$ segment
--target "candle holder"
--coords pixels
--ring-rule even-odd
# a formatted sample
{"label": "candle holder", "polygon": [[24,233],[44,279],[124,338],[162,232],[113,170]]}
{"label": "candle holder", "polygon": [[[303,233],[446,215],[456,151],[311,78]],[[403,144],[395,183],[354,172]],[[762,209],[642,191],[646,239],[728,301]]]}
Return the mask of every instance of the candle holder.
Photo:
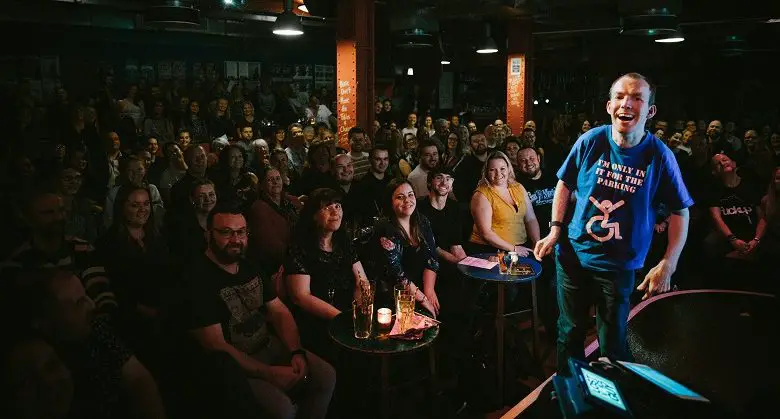
{"label": "candle holder", "polygon": [[392,311],[388,308],[381,308],[377,310],[377,321],[380,331],[389,331],[392,326]]}

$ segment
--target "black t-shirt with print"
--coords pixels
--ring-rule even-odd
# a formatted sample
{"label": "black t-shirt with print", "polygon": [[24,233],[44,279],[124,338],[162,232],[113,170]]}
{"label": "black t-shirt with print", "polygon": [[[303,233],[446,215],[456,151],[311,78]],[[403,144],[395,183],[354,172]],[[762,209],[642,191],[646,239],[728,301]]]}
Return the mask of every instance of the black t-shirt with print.
{"label": "black t-shirt with print", "polygon": [[712,186],[707,202],[709,207],[719,207],[722,219],[734,235],[743,240],[750,240],[754,237],[758,220],[758,215],[757,210],[760,204],[763,192],[755,183],[742,179],[736,187],[730,188],[720,184]]}
{"label": "black t-shirt with print", "polygon": [[551,170],[544,170],[540,179],[533,179],[521,176],[518,179],[527,191],[537,219],[539,224],[541,237],[545,237],[549,232],[549,224],[551,220],[552,205],[554,194],[558,179]]}
{"label": "black t-shirt with print", "polygon": [[429,197],[425,196],[418,199],[417,203],[417,207],[420,212],[427,217],[430,222],[437,245],[444,250],[449,251],[452,246],[461,244],[461,236],[458,228],[461,224],[459,208],[457,204],[454,200],[448,199],[446,204],[441,211],[433,207]]}
{"label": "black t-shirt with print", "polygon": [[190,282],[189,298],[187,302],[182,321],[185,329],[197,329],[221,323],[225,340],[241,351],[251,354],[265,347],[268,341],[268,331],[265,315],[265,310],[261,310],[265,303],[277,297],[273,284],[269,276],[263,275],[247,260],[240,260],[238,273],[231,274],[222,269],[203,254],[192,263],[188,277]]}

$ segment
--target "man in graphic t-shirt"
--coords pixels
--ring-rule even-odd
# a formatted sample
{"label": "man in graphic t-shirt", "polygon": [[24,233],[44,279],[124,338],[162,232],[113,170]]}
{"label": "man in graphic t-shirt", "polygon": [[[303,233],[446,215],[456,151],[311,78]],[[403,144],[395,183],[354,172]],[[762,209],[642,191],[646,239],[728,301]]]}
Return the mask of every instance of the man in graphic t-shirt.
{"label": "man in graphic t-shirt", "polygon": [[[263,417],[325,418],[335,384],[335,371],[326,361],[301,348],[297,326],[289,310],[277,296],[269,276],[262,276],[243,256],[247,243],[247,223],[240,211],[228,208],[215,208],[209,215],[207,222],[209,245],[204,255],[192,263],[188,280],[192,283],[187,306],[182,314],[184,326],[203,349],[210,352],[222,352],[232,357],[241,368],[249,382]],[[275,334],[271,334],[268,324],[273,327]]]}
{"label": "man in graphic t-shirt", "polygon": [[[558,327],[558,373],[569,375],[568,359],[572,357],[584,359],[584,335],[589,325],[588,307],[596,303],[601,355],[625,360],[630,358],[626,341],[626,326],[630,304],[629,299],[635,284],[635,270],[642,268],[651,242],[657,205],[663,204],[672,212],[668,229],[668,245],[661,261],[651,269],[637,289],[645,292],[643,299],[669,290],[671,276],[676,270],[679,257],[687,236],[688,208],[694,203],[684,184],[673,153],[659,139],[644,131],[646,120],[656,114],[653,88],[643,75],[631,72],[619,78],[612,84],[606,108],[613,124],[592,129],[579,138],[559,170],[552,211],[551,232],[537,243],[534,252],[538,260],[550,253],[556,243],[559,316]],[[567,238],[558,242],[572,193],[577,198],[567,229]]]}
{"label": "man in graphic t-shirt", "polygon": [[[549,235],[553,199],[556,186],[558,180],[552,170],[542,170],[539,151],[535,148],[527,146],[517,151],[517,162],[518,168],[517,179],[526,189],[538,221],[541,236]],[[539,292],[537,299],[547,338],[552,341],[557,338],[557,329],[556,322],[558,315],[555,287],[555,259],[552,254],[542,259],[542,275],[537,281],[537,288]]]}

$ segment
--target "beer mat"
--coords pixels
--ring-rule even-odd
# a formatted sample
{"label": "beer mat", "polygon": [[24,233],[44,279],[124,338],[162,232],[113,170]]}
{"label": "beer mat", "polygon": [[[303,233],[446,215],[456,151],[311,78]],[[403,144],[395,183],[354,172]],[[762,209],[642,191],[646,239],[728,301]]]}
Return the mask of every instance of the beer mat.
{"label": "beer mat", "polygon": [[415,314],[412,325],[406,332],[401,332],[400,327],[400,322],[395,321],[393,326],[388,336],[395,339],[412,340],[418,340],[422,339],[424,330],[440,325],[439,321],[427,316],[415,312]]}
{"label": "beer mat", "polygon": [[530,265],[526,264],[514,264],[509,272],[512,275],[529,276],[534,274],[534,270]]}
{"label": "beer mat", "polygon": [[469,256],[460,261],[459,264],[480,268],[487,269],[491,269],[499,263],[496,261],[490,261],[483,259]]}

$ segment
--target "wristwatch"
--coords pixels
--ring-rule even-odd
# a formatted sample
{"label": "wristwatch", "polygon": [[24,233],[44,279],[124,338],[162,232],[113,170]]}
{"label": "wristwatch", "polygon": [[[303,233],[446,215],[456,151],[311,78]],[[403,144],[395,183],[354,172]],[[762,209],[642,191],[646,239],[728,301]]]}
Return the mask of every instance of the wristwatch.
{"label": "wristwatch", "polygon": [[558,221],[550,221],[549,224],[549,228],[556,227],[558,227],[562,228],[564,226],[562,222]]}

